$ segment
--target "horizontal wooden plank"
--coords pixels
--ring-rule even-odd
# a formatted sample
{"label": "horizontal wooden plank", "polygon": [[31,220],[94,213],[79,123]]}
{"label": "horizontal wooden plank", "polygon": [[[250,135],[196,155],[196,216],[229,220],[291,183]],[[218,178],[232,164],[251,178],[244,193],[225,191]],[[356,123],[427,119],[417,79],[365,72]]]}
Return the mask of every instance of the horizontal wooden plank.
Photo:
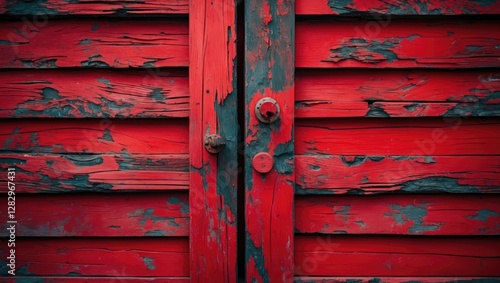
{"label": "horizontal wooden plank", "polygon": [[0,65],[4,68],[46,68],[69,67],[114,67],[118,68],[139,67],[153,67],[188,66],[188,31],[187,20],[183,19],[171,20],[139,20],[135,21],[115,20],[104,21],[95,19],[73,19],[69,20],[52,20],[40,25],[30,24],[20,21],[6,21],[0,22],[0,51]]}
{"label": "horizontal wooden plank", "polygon": [[485,196],[477,195],[380,195],[376,196],[301,196],[295,198],[295,233],[355,234],[375,234],[426,235],[500,235],[500,195],[489,195]]}
{"label": "horizontal wooden plank", "polygon": [[123,70],[95,70],[91,72],[71,69],[72,70],[6,70],[0,71],[0,98],[3,102],[0,106],[0,118],[49,117],[78,118],[86,117],[95,118],[114,118],[131,117],[135,118],[154,117],[189,117],[189,90],[187,74],[184,70],[170,69]]}
{"label": "horizontal wooden plank", "polygon": [[[87,276],[189,276],[189,239],[184,237],[170,237],[166,238],[60,238],[56,239],[44,238],[17,238],[15,243],[16,275],[21,276],[70,276],[74,277]],[[1,258],[0,262],[3,267],[0,276],[7,276],[7,249],[1,249]],[[6,247],[8,242],[4,239],[0,239],[0,244]]]}
{"label": "horizontal wooden plank", "polygon": [[500,116],[500,73],[497,69],[491,70],[393,70],[389,69],[377,72],[362,69],[340,70],[335,69],[323,70],[299,70],[296,75],[296,91],[295,116],[301,118],[354,117],[406,117],[451,116],[459,117],[474,116]]}
{"label": "horizontal wooden plank", "polygon": [[[5,170],[12,168],[16,168],[16,192],[27,193],[54,192],[88,192],[92,191],[103,192],[130,190],[187,190],[189,186],[189,155],[146,155],[138,154],[127,155],[119,154],[115,155],[99,154],[85,155],[77,154],[1,154],[0,159],[0,167]],[[7,180],[0,180],[0,184],[5,184],[0,188],[0,192],[8,192]]]}
{"label": "horizontal wooden plank", "polygon": [[310,67],[333,68],[345,67],[380,68],[405,68],[409,67],[422,68],[459,68],[482,67],[497,67],[500,63],[500,51],[497,47],[500,43],[500,35],[495,27],[499,25],[498,20],[478,20],[464,19],[442,20],[400,20],[394,19],[384,25],[368,20],[353,19],[341,21],[318,21],[314,20],[298,21],[296,25],[296,67]]}
{"label": "horizontal wooden plank", "polygon": [[42,15],[115,15],[119,16],[141,14],[187,14],[189,11],[189,0],[148,0],[136,1],[130,0],[84,1],[72,1],[70,2],[63,0],[31,1],[15,0],[2,0],[0,3],[0,14],[15,15],[36,15],[39,17]]}
{"label": "horizontal wooden plank", "polygon": [[480,102],[458,103],[454,102],[436,103],[415,103],[393,102],[376,102],[372,104],[372,111],[377,112],[373,116],[378,116],[382,112],[386,112],[388,117],[417,117],[428,116],[432,117],[439,116],[457,117],[478,116],[500,116],[500,100],[495,99],[486,105]]}
{"label": "horizontal wooden plank", "polygon": [[[19,222],[16,226],[16,235],[23,237],[39,236],[46,237],[60,237],[71,236],[82,237],[103,236],[108,237],[113,236],[117,237],[132,236],[189,236],[189,210],[188,195],[180,193],[142,193],[140,194],[79,194],[42,196],[38,195],[16,195],[16,218]],[[9,224],[6,210],[1,210],[0,215],[2,222],[0,236],[7,237]]]}
{"label": "horizontal wooden plank", "polygon": [[429,192],[472,193],[500,193],[500,156],[374,156],[300,155],[295,158],[296,174],[296,183],[301,188],[300,193],[317,189],[321,191],[327,190],[337,194],[344,193],[364,194],[399,191],[416,193]]}
{"label": "horizontal wooden plank", "polygon": [[13,152],[58,153],[78,153],[97,154],[102,153],[111,154],[115,153],[132,154],[138,153],[157,154],[187,154],[189,145],[188,121],[184,119],[82,119],[75,120],[59,119],[54,120],[40,119],[33,120],[29,119],[15,120],[1,119],[0,124],[0,152]]}
{"label": "horizontal wooden plank", "polygon": [[334,100],[311,100],[295,102],[296,112],[296,117],[301,118],[355,117],[451,117],[490,116],[500,116],[500,100],[497,98],[488,98],[489,101],[465,102],[373,102],[338,102]]}
{"label": "horizontal wooden plank", "polygon": [[457,276],[500,276],[500,242],[497,237],[482,236],[478,237],[445,237],[382,236],[324,235],[301,235],[295,237],[295,273],[299,275],[320,276]]}
{"label": "horizontal wooden plank", "polygon": [[[500,2],[495,0],[491,1],[457,0],[450,0],[444,1],[436,0],[420,1],[412,0],[408,1],[390,0],[363,0],[341,1],[315,0],[296,0],[296,15],[361,15],[365,14],[380,15],[462,15],[485,14],[500,14]],[[380,21],[388,19],[386,18],[377,17],[376,19]]]}
{"label": "horizontal wooden plank", "polygon": [[473,283],[496,283],[500,281],[500,277],[317,277],[302,276],[293,278],[295,283],[347,283],[351,282],[364,283],[371,283],[375,282],[382,283],[406,283],[410,282],[421,283],[450,283],[454,282],[459,283],[459,282],[466,283],[466,282]]}
{"label": "horizontal wooden plank", "polygon": [[0,277],[0,281],[7,283],[32,282],[55,283],[65,283],[69,282],[76,283],[136,283],[146,282],[165,283],[187,283],[191,280],[187,277],[124,277],[120,276],[104,277],[76,277],[70,276],[64,277],[60,277],[47,276],[43,277],[39,276],[17,276],[13,277],[12,276],[8,277]]}
{"label": "horizontal wooden plank", "polygon": [[471,118],[465,119],[456,117],[450,118],[428,118],[414,119],[410,118],[390,119],[369,119],[359,118],[317,119],[298,120],[295,125],[295,152],[298,155],[324,154],[339,155],[412,156],[465,155],[500,155],[500,130],[499,132],[500,120],[496,118]]}

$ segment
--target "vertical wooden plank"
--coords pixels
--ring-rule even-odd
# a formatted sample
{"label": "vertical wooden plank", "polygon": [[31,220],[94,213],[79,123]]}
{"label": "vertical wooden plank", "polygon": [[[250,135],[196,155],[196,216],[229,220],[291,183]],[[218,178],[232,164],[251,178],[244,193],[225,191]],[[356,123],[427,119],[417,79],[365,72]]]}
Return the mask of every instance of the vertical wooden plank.
{"label": "vertical wooden plank", "polygon": [[[237,143],[238,125],[235,121],[237,116],[236,71],[236,1],[190,0],[190,63],[189,67],[190,85],[190,160],[191,167],[190,182],[190,264],[191,282],[236,282],[237,278],[236,242],[237,180]],[[217,134],[226,139],[225,147],[219,154],[211,154],[205,150],[203,142],[205,135]]]}
{"label": "vertical wooden plank", "polygon": [[[246,80],[245,98],[246,110],[245,116],[246,132],[245,168],[246,204],[246,282],[293,282],[293,217],[294,168],[293,159],[294,152],[293,137],[294,97],[294,0],[250,0],[245,2],[245,20],[246,40],[245,44]],[[259,122],[255,114],[255,108],[258,101],[264,97],[276,100],[281,110],[280,118],[269,124]],[[270,172],[260,174],[252,165],[255,155],[268,153],[272,158],[273,163]],[[264,167],[272,163],[258,163]]]}

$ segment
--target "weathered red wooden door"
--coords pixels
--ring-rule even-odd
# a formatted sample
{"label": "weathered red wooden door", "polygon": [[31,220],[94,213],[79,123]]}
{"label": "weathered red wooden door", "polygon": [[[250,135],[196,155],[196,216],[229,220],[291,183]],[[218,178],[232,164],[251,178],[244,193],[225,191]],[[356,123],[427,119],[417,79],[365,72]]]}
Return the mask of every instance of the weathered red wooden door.
{"label": "weathered red wooden door", "polygon": [[406,1],[248,0],[245,5],[246,39],[245,59],[246,227],[246,282],[343,282],[474,282],[481,279],[497,283],[500,273],[500,190],[500,103],[499,99],[500,33],[500,3],[495,1]]}
{"label": "weathered red wooden door", "polygon": [[[237,282],[237,261],[244,261],[246,282],[400,282],[500,281],[500,230],[500,58],[500,4],[496,1],[459,0],[446,1],[338,0],[244,0],[245,50],[244,92],[239,93],[245,118],[244,132],[245,156],[243,163],[237,163],[238,141],[236,74],[236,5],[239,0],[42,1],[0,0],[0,162],[2,173],[0,192],[5,201],[0,210],[1,228],[0,281],[86,282]],[[242,241],[237,243],[237,190],[245,192],[245,226]],[[242,165],[245,169],[244,187],[238,187],[236,177]],[[7,213],[7,200],[15,205],[15,214]],[[8,274],[13,253],[15,278]],[[245,250],[245,256],[237,258],[237,244]],[[15,226],[15,247],[11,247],[12,233],[11,225]],[[15,191],[15,202],[7,198],[8,191]]]}
{"label": "weathered red wooden door", "polygon": [[[237,106],[235,73],[236,49],[236,1],[181,0],[107,1],[23,1],[0,1],[0,151],[2,204],[0,211],[1,241],[0,282],[236,282],[236,163],[238,124],[226,117],[236,117]],[[225,137],[225,146],[219,154],[212,154],[205,149],[205,137],[219,135]],[[15,190],[15,215],[7,214],[7,193]],[[10,235],[9,225],[15,225],[15,246],[8,244]],[[8,170],[15,172],[15,177],[8,181]]]}

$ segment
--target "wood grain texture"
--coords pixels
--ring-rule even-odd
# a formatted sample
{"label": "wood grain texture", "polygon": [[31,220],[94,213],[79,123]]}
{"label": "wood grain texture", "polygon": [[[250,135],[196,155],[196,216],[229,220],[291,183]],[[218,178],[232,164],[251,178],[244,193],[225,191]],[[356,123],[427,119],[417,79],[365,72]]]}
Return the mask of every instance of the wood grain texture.
{"label": "wood grain texture", "polygon": [[148,119],[89,119],[67,120],[61,119],[55,120],[37,119],[9,120],[3,118],[0,122],[0,152],[5,153],[9,152],[60,153],[112,154],[116,153],[131,154],[139,153],[156,154],[189,154],[188,147],[189,140],[188,125],[186,120],[177,120],[164,119],[160,120]]}
{"label": "wood grain texture", "polygon": [[295,199],[295,233],[355,234],[387,234],[410,235],[500,235],[500,195],[493,195],[382,195],[378,196],[300,196]]}
{"label": "wood grain texture", "polygon": [[[269,0],[253,0],[245,2],[245,28],[246,32],[245,49],[245,145],[245,191],[246,207],[245,248],[246,282],[289,282],[293,280],[293,221],[294,167],[293,115],[294,81],[294,62],[295,22],[294,1],[290,0],[281,1]],[[279,119],[269,124],[260,123],[256,116],[255,108],[258,101],[263,98],[273,98],[282,110]],[[253,158],[262,151],[272,156],[274,167],[267,173],[261,174],[251,166]]]}
{"label": "wood grain texture", "polygon": [[297,70],[296,81],[296,88],[295,117],[302,118],[353,117],[417,117],[440,116],[456,117],[479,116],[500,116],[500,74],[497,69],[487,70],[386,70],[375,72],[367,70]]}
{"label": "wood grain texture", "polygon": [[[189,70],[190,88],[190,174],[190,258],[191,282],[234,282],[238,281],[237,260],[237,210],[238,141],[236,71],[236,1],[191,0],[189,21],[190,31],[190,66]],[[204,147],[204,139],[206,135],[218,135],[225,140],[225,147],[217,154],[209,153]]]}
{"label": "wood grain texture", "polygon": [[47,68],[70,67],[96,67],[100,68],[109,67],[121,68],[136,67],[153,67],[188,66],[188,28],[187,23],[184,19],[170,20],[155,20],[139,21],[121,20],[73,19],[71,20],[52,20],[42,24],[34,24],[27,21],[0,21],[0,53],[4,55],[0,56],[0,65],[4,68]]}
{"label": "wood grain texture", "polygon": [[475,276],[500,276],[499,266],[500,243],[497,237],[449,237],[373,236],[368,235],[364,236],[341,235],[329,236],[312,235],[308,236],[299,235],[295,240],[295,273],[299,275],[320,276],[456,276],[470,277]]}
{"label": "wood grain texture", "polygon": [[420,1],[412,0],[408,1],[392,0],[355,0],[349,1],[315,0],[296,0],[296,15],[362,15],[366,14],[379,15],[399,15],[403,16],[418,15],[459,15],[490,14],[500,14],[500,2],[495,0],[491,1],[458,0],[444,1],[436,0]]}
{"label": "wood grain texture", "polygon": [[450,20],[410,20],[406,19],[398,20],[394,19],[383,26],[373,21],[354,19],[339,21],[316,21],[310,20],[297,22],[296,53],[296,67],[340,68],[344,67],[365,68],[460,68],[483,67],[498,67],[500,63],[500,51],[497,47],[500,43],[500,35],[496,27],[500,23],[496,20],[462,20],[458,19]]}
{"label": "wood grain texture", "polygon": [[369,156],[301,155],[296,157],[296,181],[299,188],[297,192],[305,194],[309,193],[364,194],[387,192],[402,192],[421,193],[425,192],[468,193],[500,193],[500,159],[498,155],[494,156]]}
{"label": "wood grain texture", "polygon": [[[28,238],[16,238],[16,276],[69,276],[73,277],[92,276],[146,276],[150,277],[159,276],[174,276],[185,277],[189,275],[189,243],[187,238],[177,237],[168,238],[154,238],[142,239],[126,238],[122,239],[110,238],[106,239],[102,238],[58,238],[57,240],[45,238],[32,239]],[[1,249],[1,264],[6,267],[7,250]],[[6,268],[3,268],[0,276],[7,276]],[[8,244],[3,238],[0,242],[4,247]]]}
{"label": "wood grain texture", "polygon": [[[3,154],[0,157],[0,167],[5,170],[9,168],[16,168],[16,192],[26,193],[55,192],[96,192],[166,190],[187,190],[189,186],[189,155],[167,155],[119,154],[115,155],[101,154],[84,155],[79,154]],[[0,184],[5,184],[0,190],[0,192],[7,192],[7,180],[1,180]]]}
{"label": "wood grain texture", "polygon": [[467,283],[495,283],[499,282],[500,278],[498,277],[315,277],[302,276],[293,278],[295,283],[345,283],[352,282],[367,283],[371,282],[390,283],[403,283],[407,282],[430,283],[450,283],[454,282],[456,283],[460,282]]}
{"label": "wood grain texture", "polygon": [[189,277],[122,277],[124,276],[116,277],[89,277],[85,276],[81,277],[67,276],[68,277],[58,276],[26,276],[4,277],[0,276],[0,281],[7,283],[32,282],[55,283],[65,283],[69,282],[80,283],[118,283],[116,282],[125,283],[139,283],[143,282],[166,283],[186,283],[190,282]]}
{"label": "wood grain texture", "polygon": [[468,119],[457,118],[407,119],[403,118],[399,119],[320,119],[297,120],[295,130],[295,149],[297,155],[315,154],[328,155],[362,155],[385,156],[424,156],[453,155],[500,155],[500,131],[498,131],[500,120],[495,118],[485,119],[468,118]]}
{"label": "wood grain texture", "polygon": [[[16,210],[16,217],[19,221],[16,227],[16,235],[22,237],[104,237],[147,236],[155,237],[170,236],[189,236],[189,210],[188,195],[180,193],[142,193],[140,194],[62,194],[46,196],[36,195],[17,195]],[[7,211],[1,210],[0,215],[2,229],[0,234],[3,238],[8,236]]]}
{"label": "wood grain texture", "polygon": [[187,72],[176,69],[118,70],[95,70],[91,71],[73,70],[18,70],[0,71],[0,98],[3,102],[0,107],[0,118],[91,118],[145,118],[188,117],[189,113],[189,92]]}
{"label": "wood grain texture", "polygon": [[128,0],[118,0],[96,1],[91,0],[83,1],[72,1],[70,2],[62,0],[33,1],[13,0],[0,0],[0,14],[15,15],[36,15],[39,17],[42,15],[49,15],[53,16],[60,15],[111,15],[115,16],[148,15],[152,14],[156,15],[173,14],[187,14],[189,10],[188,0],[144,0],[140,1]]}

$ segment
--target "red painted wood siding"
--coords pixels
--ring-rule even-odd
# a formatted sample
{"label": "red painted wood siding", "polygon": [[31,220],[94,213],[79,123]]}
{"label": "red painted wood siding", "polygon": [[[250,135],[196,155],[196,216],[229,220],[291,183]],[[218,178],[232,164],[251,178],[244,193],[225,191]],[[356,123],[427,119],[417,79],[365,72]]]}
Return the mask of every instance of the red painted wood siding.
{"label": "red painted wood siding", "polygon": [[77,1],[69,2],[62,0],[51,0],[40,2],[27,2],[19,0],[0,0],[0,13],[11,15],[30,15],[35,12],[36,14],[57,15],[116,15],[121,16],[138,14],[136,15],[152,14],[156,15],[183,14],[188,14],[189,10],[189,0],[155,0],[133,1],[109,0],[100,2],[92,1]]}
{"label": "red painted wood siding", "polygon": [[[17,221],[16,280],[55,282],[236,282],[236,209],[236,155],[238,123],[220,118],[236,114],[236,1],[218,2],[198,0],[122,1],[32,1],[2,0],[0,4],[0,151],[0,167],[4,173],[9,167],[16,170]],[[6,277],[5,260],[7,256],[7,211],[0,209],[1,265],[0,282],[10,282],[15,279]],[[207,153],[202,144],[206,132],[221,134],[226,138],[226,147],[218,156]],[[6,179],[2,177],[0,191],[5,198],[8,189]]]}
{"label": "red painted wood siding", "polygon": [[6,70],[0,71],[0,91],[4,100],[0,107],[0,118],[14,117],[21,118],[49,118],[53,117],[68,118],[142,118],[147,117],[172,118],[189,117],[189,80],[187,72],[182,69],[156,69],[130,70],[96,69],[91,72],[83,72],[77,69],[63,70],[59,69],[49,70]]}
{"label": "red painted wood siding", "polygon": [[499,282],[500,186],[500,86],[499,82],[500,52],[498,48],[500,41],[499,25],[500,1],[363,1],[296,0],[295,123],[294,273],[296,282],[495,282]]}
{"label": "red painted wood siding", "polygon": [[452,117],[481,116],[496,116],[500,115],[498,107],[498,89],[500,89],[500,73],[498,69],[448,70],[439,69],[435,70],[401,70],[385,69],[374,72],[366,69],[354,70],[306,70],[298,69],[296,79],[296,118],[359,117],[429,117],[448,116]]}
{"label": "red painted wood siding", "polygon": [[62,20],[49,20],[44,24],[32,25],[28,29],[23,21],[9,22],[2,22],[0,26],[1,41],[5,43],[0,46],[0,51],[3,55],[0,59],[0,64],[5,68],[45,68],[68,67],[114,67],[118,68],[141,67],[155,67],[188,66],[188,26],[186,20],[151,20],[147,21],[121,20],[103,20],[81,19]]}
{"label": "red painted wood siding", "polygon": [[406,16],[415,15],[464,15],[487,14],[500,14],[500,4],[496,1],[455,0],[450,0],[444,1],[438,0],[416,1],[384,0],[363,0],[341,1],[315,0],[296,0],[296,15],[358,15],[371,13],[374,14]]}
{"label": "red painted wood siding", "polygon": [[[34,276],[105,277],[170,277],[182,280],[190,276],[189,259],[189,121],[189,104],[188,63],[188,21],[186,17],[149,21],[126,19],[81,17],[60,18],[45,14],[41,4],[8,1],[6,14],[15,15],[41,13],[46,21],[20,17],[0,22],[0,35],[2,42],[0,93],[3,102],[0,113],[1,168],[4,172],[10,167],[16,168],[17,218],[16,274]],[[74,9],[76,15],[97,14],[81,5],[80,10]],[[2,208],[0,218],[6,224],[7,214]],[[6,193],[7,183],[2,179],[2,193]],[[6,249],[2,248],[2,258],[6,258]],[[7,237],[6,230],[2,228],[2,236]]]}

